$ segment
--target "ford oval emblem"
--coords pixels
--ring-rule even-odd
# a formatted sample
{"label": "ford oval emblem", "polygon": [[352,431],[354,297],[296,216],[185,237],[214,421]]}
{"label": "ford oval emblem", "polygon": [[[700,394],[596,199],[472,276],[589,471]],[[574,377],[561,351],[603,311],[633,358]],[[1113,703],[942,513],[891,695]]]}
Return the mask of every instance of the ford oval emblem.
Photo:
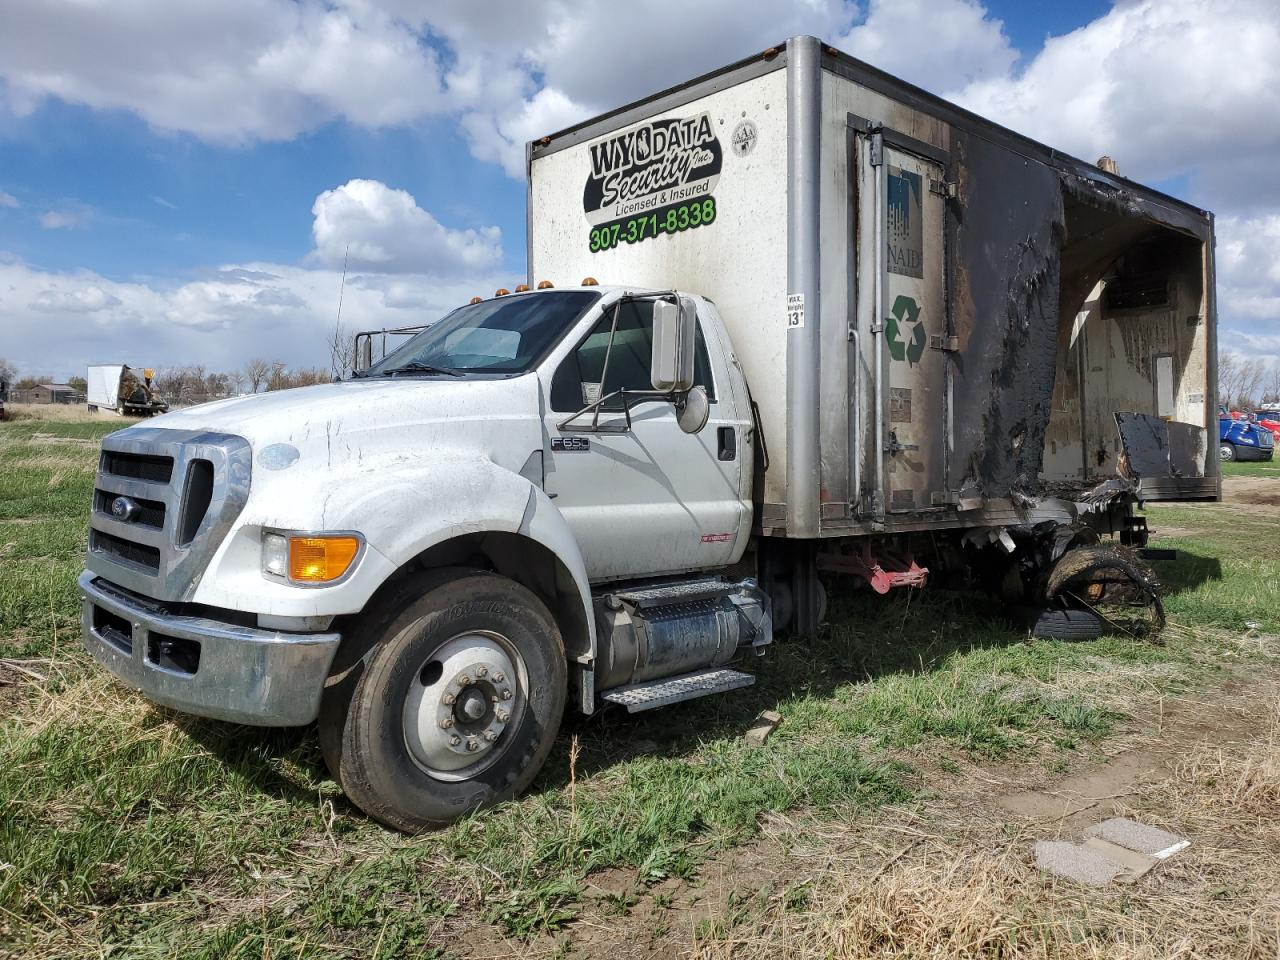
{"label": "ford oval emblem", "polygon": [[118,496],[112,502],[110,510],[113,516],[118,519],[125,522],[132,521],[141,509],[138,503],[130,498],[125,496]]}

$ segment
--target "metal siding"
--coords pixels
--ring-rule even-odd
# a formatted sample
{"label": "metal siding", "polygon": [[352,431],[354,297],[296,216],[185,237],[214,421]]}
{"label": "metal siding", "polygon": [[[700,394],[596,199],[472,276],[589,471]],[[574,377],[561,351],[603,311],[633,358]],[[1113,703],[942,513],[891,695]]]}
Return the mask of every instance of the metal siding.
{"label": "metal siding", "polygon": [[[704,296],[714,302],[727,327],[759,409],[770,465],[764,480],[764,502],[786,503],[787,424],[786,419],[787,143],[786,70],[776,70],[649,118],[689,117],[707,110],[724,149],[722,168],[712,193],[717,199],[717,217],[712,224],[594,253],[588,249],[589,224],[581,200],[590,168],[590,140],[531,160],[531,203],[530,278],[535,282],[548,279],[559,285],[576,284],[589,275],[601,282],[656,288],[675,288]],[[728,149],[734,127],[744,118],[753,121],[758,132],[755,147],[743,157]]]}

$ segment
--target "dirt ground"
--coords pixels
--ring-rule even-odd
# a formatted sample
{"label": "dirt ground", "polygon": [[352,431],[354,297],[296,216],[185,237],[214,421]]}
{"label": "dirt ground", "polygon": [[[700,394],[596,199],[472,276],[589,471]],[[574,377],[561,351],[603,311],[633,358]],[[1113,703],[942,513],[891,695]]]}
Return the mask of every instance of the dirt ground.
{"label": "dirt ground", "polygon": [[1244,505],[1269,513],[1280,513],[1280,482],[1275,477],[1265,476],[1229,476],[1223,478],[1223,502]]}
{"label": "dirt ground", "polygon": [[[959,756],[919,771],[922,801],[882,811],[864,822],[837,823],[802,816],[769,816],[759,840],[711,859],[691,884],[674,880],[646,889],[631,871],[611,870],[589,879],[594,905],[564,931],[528,943],[503,938],[491,928],[460,924],[451,933],[450,953],[470,958],[579,956],[629,960],[676,957],[817,956],[1006,956],[969,949],[969,935],[985,942],[1002,918],[977,916],[1009,900],[1021,914],[1033,899],[1046,914],[1124,915],[1133,935],[1102,955],[1122,957],[1280,956],[1280,826],[1272,815],[1256,831],[1232,816],[1214,789],[1233,785],[1227,758],[1244,767],[1270,764],[1271,777],[1280,772],[1280,676],[1237,678],[1212,693],[1134,703],[1131,718],[1096,753],[1083,753],[1066,769],[1050,773],[1041,763],[977,765]],[[1080,838],[1085,828],[1111,817],[1130,817],[1191,837],[1192,846],[1133,885],[1094,891],[1039,876],[1029,865],[1036,840]],[[887,929],[928,922],[940,923],[955,940],[945,952],[914,953],[907,932],[895,947]],[[1152,932],[1197,914],[1200,943],[1160,944]],[[920,949],[937,948],[948,941],[931,930],[921,933]],[[884,932],[857,929],[876,922],[888,925]],[[1076,956],[1050,949],[1033,956]]]}

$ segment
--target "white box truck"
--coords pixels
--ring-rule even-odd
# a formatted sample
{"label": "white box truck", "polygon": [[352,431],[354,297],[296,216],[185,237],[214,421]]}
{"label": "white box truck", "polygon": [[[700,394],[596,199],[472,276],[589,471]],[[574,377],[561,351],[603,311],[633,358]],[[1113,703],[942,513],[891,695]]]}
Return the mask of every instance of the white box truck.
{"label": "white box truck", "polygon": [[439,824],[523,790],[546,758],[565,710],[646,709],[751,683],[734,659],[764,652],[777,634],[812,632],[822,619],[827,589],[918,589],[937,582],[965,585],[1037,609],[1037,632],[1086,635],[1135,605],[1157,629],[1160,603],[1134,553],[1102,546],[1103,538],[1144,545],[1143,499],[1216,499],[1213,238],[1210,214],[1005,130],[803,36],[689,83],[528,145],[528,282],[463,305],[344,382],[210,403],[113,434],[102,442],[83,589],[83,639],[102,665],[155,701],[186,712],[259,725],[317,722],[325,760],[350,798],[379,821],[407,831]]}
{"label": "white box truck", "polygon": [[86,379],[86,398],[88,411],[94,412],[100,409],[112,410],[120,415],[152,416],[168,411],[168,405],[159,395],[152,382],[155,373],[150,369],[143,370],[141,380],[127,364],[96,364],[87,366]]}

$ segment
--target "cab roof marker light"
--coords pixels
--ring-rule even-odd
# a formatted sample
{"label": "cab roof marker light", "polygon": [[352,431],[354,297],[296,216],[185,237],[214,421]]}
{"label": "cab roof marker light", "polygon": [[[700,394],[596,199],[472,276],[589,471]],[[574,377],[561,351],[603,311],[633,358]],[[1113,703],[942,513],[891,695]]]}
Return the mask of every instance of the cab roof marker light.
{"label": "cab roof marker light", "polygon": [[475,304],[483,302],[483,298],[479,296],[473,296],[468,303]]}
{"label": "cab roof marker light", "polygon": [[593,277],[588,276],[583,279],[580,286],[598,286],[598,281]]}
{"label": "cab roof marker light", "polygon": [[500,297],[509,295],[510,291],[505,288],[500,288],[495,291],[494,297]]}
{"label": "cab roof marker light", "polygon": [[527,284],[522,283],[515,285],[514,292],[517,293],[527,292],[531,289]]}
{"label": "cab roof marker light", "polygon": [[550,289],[554,287],[552,282],[544,279],[540,281],[537,285],[537,289],[541,290],[546,289]]}

